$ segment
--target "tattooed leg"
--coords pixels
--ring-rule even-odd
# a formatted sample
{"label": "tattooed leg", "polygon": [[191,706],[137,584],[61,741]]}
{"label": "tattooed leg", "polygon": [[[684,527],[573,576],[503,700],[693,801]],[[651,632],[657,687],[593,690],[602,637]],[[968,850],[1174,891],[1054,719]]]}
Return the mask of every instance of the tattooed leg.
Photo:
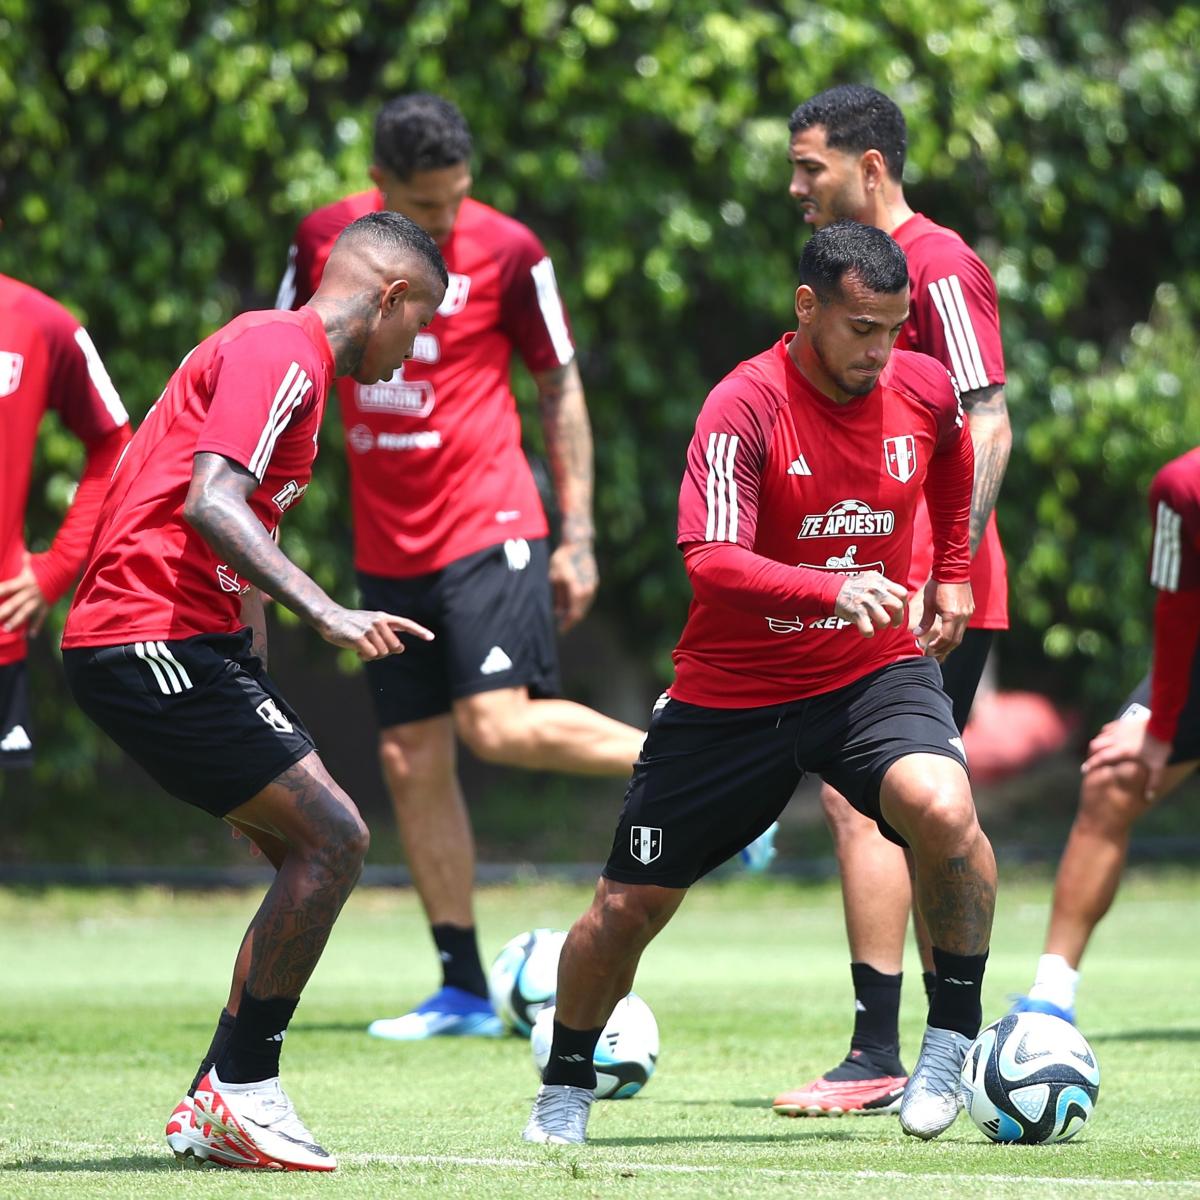
{"label": "tattooed leg", "polygon": [[912,754],[895,762],[885,775],[880,795],[882,815],[910,844],[915,865],[916,898],[934,946],[956,955],[982,955],[987,951],[994,912],[997,879],[995,861],[989,841],[978,824],[967,778],[960,765],[950,758],[929,754]]}
{"label": "tattooed leg", "polygon": [[258,795],[229,814],[232,824],[248,829],[277,867],[277,875],[245,935],[235,969],[232,997],[235,1004],[243,982],[255,997],[298,997],[320,957],[337,916],[360,875],[370,836],[352,801],[331,778],[314,751],[282,774]]}

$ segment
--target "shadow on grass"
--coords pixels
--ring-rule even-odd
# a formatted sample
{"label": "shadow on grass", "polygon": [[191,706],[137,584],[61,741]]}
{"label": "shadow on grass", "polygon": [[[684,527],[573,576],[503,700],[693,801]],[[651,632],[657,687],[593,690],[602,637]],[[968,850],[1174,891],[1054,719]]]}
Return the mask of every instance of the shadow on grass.
{"label": "shadow on grass", "polygon": [[1162,1041],[1183,1042],[1200,1042],[1200,1028],[1188,1029],[1167,1029],[1151,1029],[1127,1030],[1111,1033],[1086,1033],[1087,1040],[1094,1043],[1111,1042],[1158,1042]]}
{"label": "shadow on grass", "polygon": [[787,1131],[775,1134],[713,1134],[691,1135],[631,1136],[607,1138],[588,1135],[588,1145],[617,1147],[706,1145],[719,1144],[763,1145],[784,1147],[799,1141],[812,1142],[853,1142],[858,1140],[850,1130],[828,1128],[804,1130],[790,1126]]}
{"label": "shadow on grass", "polygon": [[761,1096],[750,1098],[739,1098],[731,1099],[727,1098],[662,1101],[678,1107],[709,1106],[768,1109],[772,1108],[772,1099]]}
{"label": "shadow on grass", "polygon": [[52,1173],[101,1173],[138,1172],[158,1174],[205,1170],[221,1171],[217,1167],[182,1166],[168,1154],[145,1154],[124,1156],[110,1159],[82,1160],[75,1159],[67,1160],[35,1157],[22,1161],[0,1164],[0,1175],[31,1172]]}

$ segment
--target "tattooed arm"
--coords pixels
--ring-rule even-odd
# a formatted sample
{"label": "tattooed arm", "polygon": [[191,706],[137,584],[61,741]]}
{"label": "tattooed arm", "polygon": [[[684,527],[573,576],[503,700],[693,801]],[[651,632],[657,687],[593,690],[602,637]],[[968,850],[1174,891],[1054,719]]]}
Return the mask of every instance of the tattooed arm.
{"label": "tattooed arm", "polygon": [[1002,384],[990,386],[963,393],[961,398],[964,411],[967,415],[975,459],[974,479],[971,503],[969,542],[971,557],[975,555],[995,506],[1011,450],[1012,432]]}
{"label": "tattooed arm", "polygon": [[183,511],[184,517],[237,574],[290,608],[333,645],[354,649],[362,659],[375,659],[404,649],[395,632],[399,629],[431,641],[433,634],[416,623],[392,614],[343,609],[285,556],[249,506],[249,500],[260,483],[255,475],[242,466],[218,453],[202,452],[195,455],[191,483]]}
{"label": "tattooed arm", "polygon": [[268,665],[268,650],[263,593],[256,587],[251,587],[242,598],[241,619],[252,630],[252,652],[260,659],[265,669]]}
{"label": "tattooed arm", "polygon": [[592,492],[593,482],[592,435],[581,381],[575,360],[565,365],[535,374],[546,447],[562,521],[561,541],[551,557],[549,574],[554,596],[555,613],[560,629],[565,630],[576,624],[588,611],[599,583],[593,549]]}

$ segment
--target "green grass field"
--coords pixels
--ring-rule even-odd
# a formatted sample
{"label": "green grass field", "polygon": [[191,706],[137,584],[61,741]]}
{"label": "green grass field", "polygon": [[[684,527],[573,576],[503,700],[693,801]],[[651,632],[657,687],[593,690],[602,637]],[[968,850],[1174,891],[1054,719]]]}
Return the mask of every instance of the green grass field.
{"label": "green grass field", "polygon": [[[412,893],[363,891],[353,897],[297,1014],[284,1054],[284,1079],[302,1114],[343,1165],[333,1177],[228,1173],[212,1168],[179,1168],[160,1134],[212,1032],[240,931],[257,900],[252,894],[176,895],[164,891],[0,893],[0,1197],[579,1197],[769,1196],[887,1198],[1200,1196],[1200,968],[1196,956],[1200,874],[1131,877],[1092,947],[1082,992],[1081,1023],[1099,1055],[1103,1074],[1098,1114],[1076,1141],[1060,1147],[999,1147],[987,1143],[965,1116],[937,1142],[922,1145],[902,1136],[894,1118],[788,1121],[769,1112],[770,1097],[831,1065],[844,1051],[851,1003],[838,895],[834,887],[745,879],[700,886],[645,958],[637,987],[657,1014],[664,1044],[657,1074],[637,1099],[596,1105],[587,1148],[540,1148],[519,1141],[536,1081],[523,1041],[383,1044],[361,1032],[371,1018],[400,1012],[431,989],[435,960]],[[986,1020],[1004,1012],[1007,993],[1027,986],[1043,934],[1049,885],[1043,880],[1004,883],[985,997]],[[568,924],[588,900],[589,889],[534,885],[487,890],[481,896],[481,931],[488,956],[521,928]],[[904,1011],[905,1060],[911,1065],[921,1028],[918,973],[912,961]]]}

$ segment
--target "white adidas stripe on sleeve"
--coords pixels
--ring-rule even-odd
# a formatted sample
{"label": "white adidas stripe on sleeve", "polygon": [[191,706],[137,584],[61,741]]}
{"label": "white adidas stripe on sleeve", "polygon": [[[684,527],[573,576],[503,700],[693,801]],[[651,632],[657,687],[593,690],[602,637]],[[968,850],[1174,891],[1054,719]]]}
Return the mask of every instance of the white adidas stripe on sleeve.
{"label": "white adidas stripe on sleeve", "polygon": [[547,255],[530,269],[535,286],[538,303],[560,365],[567,365],[574,356],[574,350],[564,315],[553,266],[551,259]]}
{"label": "white adidas stripe on sleeve", "polygon": [[289,422],[293,413],[313,385],[305,371],[293,360],[276,394],[258,443],[248,465],[250,470],[261,480],[264,476],[277,440]]}
{"label": "white adidas stripe on sleeve", "polygon": [[736,542],[738,527],[737,487],[734,475],[734,462],[739,440],[738,435],[712,432],[709,437],[706,453],[708,472],[706,483],[707,509],[706,540]]}
{"label": "white adidas stripe on sleeve", "polygon": [[279,286],[275,302],[275,308],[289,311],[293,309],[297,293],[296,281],[298,248],[296,244],[292,244],[289,249],[287,266],[283,277]]}
{"label": "white adidas stripe on sleeve", "polygon": [[122,426],[129,423],[129,416],[94,344],[85,329],[81,326],[76,328],[74,338],[84,355],[90,379],[115,425]]}
{"label": "white adidas stripe on sleeve", "polygon": [[1150,578],[1150,583],[1161,591],[1178,592],[1180,582],[1182,551],[1182,522],[1180,514],[1169,507],[1163,500],[1157,506]]}
{"label": "white adidas stripe on sleeve", "polygon": [[934,281],[928,287],[941,321],[953,366],[953,374],[961,392],[973,391],[988,386],[987,373],[958,275],[954,274]]}

